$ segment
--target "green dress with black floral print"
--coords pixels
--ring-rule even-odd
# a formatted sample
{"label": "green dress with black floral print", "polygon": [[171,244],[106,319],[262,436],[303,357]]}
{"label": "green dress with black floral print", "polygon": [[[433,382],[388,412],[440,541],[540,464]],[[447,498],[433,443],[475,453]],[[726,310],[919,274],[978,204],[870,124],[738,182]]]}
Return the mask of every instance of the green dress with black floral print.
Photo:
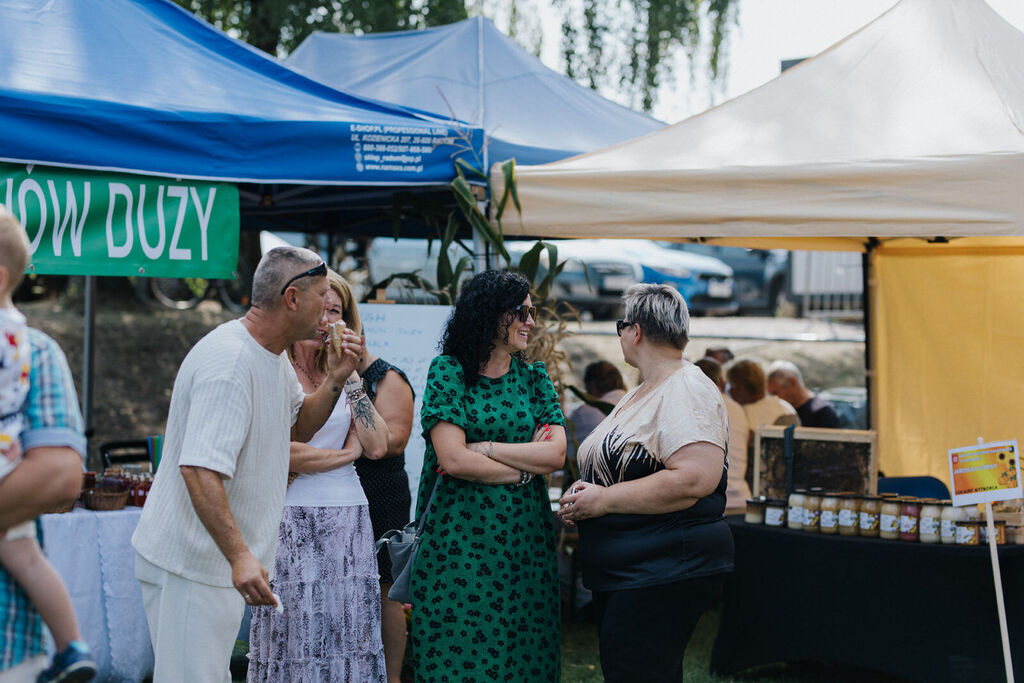
{"label": "green dress with black floral print", "polygon": [[[416,681],[560,681],[559,595],[553,526],[547,491],[541,476],[524,486],[479,484],[444,475],[429,511],[411,574],[413,608],[412,643]],[[467,441],[528,442],[539,424],[564,425],[564,417],[543,363],[528,364],[513,358],[509,372],[498,378],[481,377],[474,387],[465,387],[461,366],[452,356],[439,356],[432,361],[424,393],[421,423],[427,445],[417,499],[417,516],[422,515],[436,478],[437,460],[428,431],[442,420],[464,429]]]}

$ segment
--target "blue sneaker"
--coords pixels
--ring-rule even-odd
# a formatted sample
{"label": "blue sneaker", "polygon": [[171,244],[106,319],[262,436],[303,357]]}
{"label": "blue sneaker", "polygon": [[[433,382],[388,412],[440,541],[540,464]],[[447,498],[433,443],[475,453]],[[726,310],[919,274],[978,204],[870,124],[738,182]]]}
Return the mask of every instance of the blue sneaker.
{"label": "blue sneaker", "polygon": [[67,648],[56,655],[50,667],[40,673],[37,679],[37,683],[84,683],[93,679],[97,672],[96,664],[92,659],[91,651],[88,645],[82,641],[72,641]]}

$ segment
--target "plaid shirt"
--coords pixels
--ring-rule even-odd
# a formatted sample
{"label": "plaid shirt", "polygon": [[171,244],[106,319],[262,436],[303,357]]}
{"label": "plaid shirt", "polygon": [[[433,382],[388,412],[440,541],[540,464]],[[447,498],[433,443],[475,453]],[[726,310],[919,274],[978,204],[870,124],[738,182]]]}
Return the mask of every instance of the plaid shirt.
{"label": "plaid shirt", "polygon": [[[28,333],[32,353],[31,360],[30,390],[24,408],[25,428],[21,436],[22,449],[26,451],[34,447],[69,447],[84,455],[86,451],[83,423],[71,374],[65,356],[56,342],[37,330],[29,328]],[[25,659],[43,652],[42,625],[41,619],[25,595],[7,573],[0,567],[0,671],[13,667]]]}

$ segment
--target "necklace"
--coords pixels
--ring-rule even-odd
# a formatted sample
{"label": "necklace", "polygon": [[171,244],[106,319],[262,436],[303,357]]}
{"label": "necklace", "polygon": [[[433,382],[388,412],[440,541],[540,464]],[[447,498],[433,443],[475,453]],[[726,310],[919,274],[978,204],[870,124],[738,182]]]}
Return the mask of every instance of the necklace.
{"label": "necklace", "polygon": [[293,362],[293,366],[299,370],[302,374],[306,376],[314,389],[319,386],[320,382],[316,380],[297,362]]}

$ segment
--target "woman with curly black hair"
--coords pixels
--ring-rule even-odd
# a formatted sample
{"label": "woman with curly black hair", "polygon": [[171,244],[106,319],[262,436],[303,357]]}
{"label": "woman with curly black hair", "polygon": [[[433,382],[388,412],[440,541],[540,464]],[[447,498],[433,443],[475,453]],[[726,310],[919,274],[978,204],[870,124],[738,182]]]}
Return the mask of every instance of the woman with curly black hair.
{"label": "woman with curly black hair", "polygon": [[453,680],[560,681],[559,599],[553,529],[547,490],[541,476],[563,466],[566,442],[563,413],[543,363],[528,364],[524,359],[529,335],[536,322],[527,279],[513,272],[489,270],[478,274],[464,287],[441,341],[442,354],[430,364],[420,420],[427,445],[416,513],[427,516],[411,575],[413,603],[412,638],[416,681]]}

